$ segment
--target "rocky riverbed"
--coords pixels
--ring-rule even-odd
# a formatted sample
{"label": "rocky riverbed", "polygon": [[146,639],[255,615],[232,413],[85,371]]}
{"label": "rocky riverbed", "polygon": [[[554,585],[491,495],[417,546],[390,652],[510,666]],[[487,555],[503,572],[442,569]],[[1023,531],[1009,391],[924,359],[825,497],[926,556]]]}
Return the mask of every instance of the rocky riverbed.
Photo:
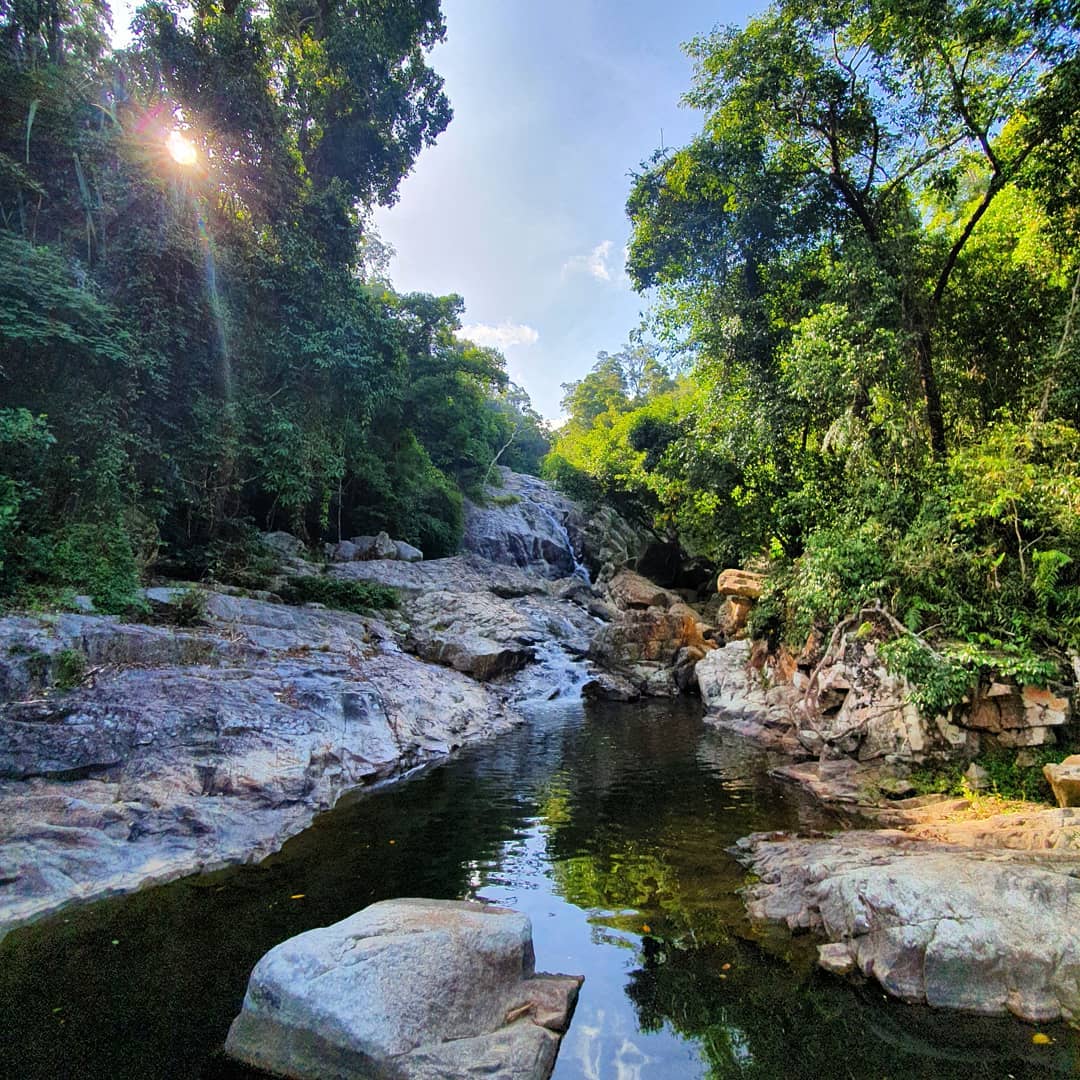
{"label": "rocky riverbed", "polygon": [[[400,608],[375,618],[314,605],[287,606],[276,596],[199,587],[193,618],[191,589],[163,585],[146,591],[154,624],[86,613],[8,617],[0,627],[0,934],[75,902],[135,890],[187,874],[264,858],[350,790],[394,778],[471,742],[505,732],[523,720],[514,705],[523,692],[535,693],[534,667],[548,681],[559,668],[552,656],[586,658],[602,628],[621,614],[589,580],[590,570],[635,561],[650,541],[611,514],[587,523],[575,505],[536,480],[504,472],[499,506],[469,508],[465,541],[474,549],[454,558],[420,560],[421,553],[383,537],[359,538],[327,551],[330,562],[313,562],[299,542],[283,533],[265,537],[286,574],[381,582],[400,590]],[[635,697],[649,680],[612,653],[613,674],[591,665],[597,693]],[[646,674],[660,692],[675,692],[674,676],[653,659]],[[558,674],[545,693],[559,694]]]}

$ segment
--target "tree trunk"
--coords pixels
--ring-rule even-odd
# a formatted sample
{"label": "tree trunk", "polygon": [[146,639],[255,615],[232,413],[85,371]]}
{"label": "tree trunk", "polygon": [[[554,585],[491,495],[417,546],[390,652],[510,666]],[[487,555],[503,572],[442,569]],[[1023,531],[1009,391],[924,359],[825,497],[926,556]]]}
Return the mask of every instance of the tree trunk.
{"label": "tree trunk", "polygon": [[938,462],[944,461],[947,455],[941,400],[933,364],[931,334],[929,328],[924,328],[918,331],[916,339],[916,353],[918,370],[923,391],[933,459]]}

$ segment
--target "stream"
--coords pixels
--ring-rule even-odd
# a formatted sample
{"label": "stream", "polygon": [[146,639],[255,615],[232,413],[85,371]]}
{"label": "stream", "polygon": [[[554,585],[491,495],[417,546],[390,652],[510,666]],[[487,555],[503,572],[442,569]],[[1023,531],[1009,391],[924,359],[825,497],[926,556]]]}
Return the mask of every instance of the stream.
{"label": "stream", "polygon": [[480,898],[522,909],[532,917],[538,969],[585,974],[581,999],[555,1068],[556,1080],[707,1077],[862,1078],[997,1078],[1076,1074],[1080,1042],[1066,1027],[1045,1028],[1055,1042],[1035,1047],[1029,1025],[941,1013],[888,1001],[874,986],[855,987],[817,971],[812,939],[749,926],[738,895],[746,874],[725,850],[749,831],[840,827],[798,792],[768,779],[763,752],[703,724],[698,703],[592,705],[558,698],[528,707],[528,725],[403,781],[347,799],[259,866],[226,870],[80,908],[10,934],[0,946],[0,1074],[17,1080],[147,1080],[179,1077],[240,1080],[260,1075],[228,1063],[219,1052],[255,961],[271,946],[303,930],[337,921],[373,901],[396,896]]}

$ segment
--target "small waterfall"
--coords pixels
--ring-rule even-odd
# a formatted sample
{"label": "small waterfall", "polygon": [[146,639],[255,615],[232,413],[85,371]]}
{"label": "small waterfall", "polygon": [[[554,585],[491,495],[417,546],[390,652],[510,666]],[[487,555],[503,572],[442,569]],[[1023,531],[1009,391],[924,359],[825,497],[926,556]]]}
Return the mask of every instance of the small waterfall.
{"label": "small waterfall", "polygon": [[556,534],[562,538],[565,548],[569,553],[573,561],[573,567],[572,576],[579,577],[587,584],[591,584],[591,579],[588,569],[579,559],[565,524],[558,519],[552,511],[537,501],[536,506],[550,523]]}
{"label": "small waterfall", "polygon": [[533,707],[541,707],[551,705],[580,704],[582,696],[582,689],[591,677],[586,661],[571,655],[554,641],[546,641],[536,647],[536,661],[511,679],[512,697],[518,704]]}

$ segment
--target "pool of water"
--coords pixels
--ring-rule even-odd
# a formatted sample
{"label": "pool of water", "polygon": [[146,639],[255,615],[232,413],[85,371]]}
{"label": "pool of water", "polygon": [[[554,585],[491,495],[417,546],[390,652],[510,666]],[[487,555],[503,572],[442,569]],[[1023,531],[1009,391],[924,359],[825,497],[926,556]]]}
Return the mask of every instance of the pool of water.
{"label": "pool of water", "polygon": [[11,934],[0,946],[0,1075],[18,1080],[148,1080],[189,1076],[203,1080],[248,1080],[260,1074],[230,1064],[219,1052],[254,963],[269,947],[303,930],[337,921],[375,900],[397,896],[481,898],[515,907],[531,915],[539,969],[586,975],[580,1003],[556,1065],[556,1080],[668,1080],[694,1077],[875,1078],[996,1078],[1078,1074],[1080,1047],[1076,1034],[1061,1026],[1049,1028],[1050,1046],[1032,1045],[1033,1028],[1014,1021],[969,1018],[891,1003],[873,986],[855,987],[817,971],[812,939],[749,926],[738,895],[746,874],[726,851],[739,836],[771,828],[840,828],[792,789],[767,779],[763,753],[702,723],[699,707],[667,702],[599,707],[553,703],[531,709],[528,726],[400,783],[347,800],[267,861],[88,906]]}

